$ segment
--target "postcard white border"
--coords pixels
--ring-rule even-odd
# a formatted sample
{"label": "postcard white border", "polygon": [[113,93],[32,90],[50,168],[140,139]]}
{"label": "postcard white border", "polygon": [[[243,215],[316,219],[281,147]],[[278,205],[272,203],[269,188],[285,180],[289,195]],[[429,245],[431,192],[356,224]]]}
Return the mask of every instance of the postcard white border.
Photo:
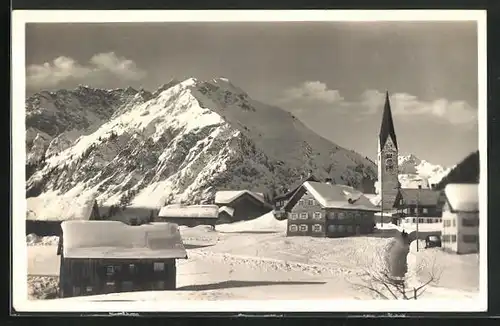
{"label": "postcard white border", "polygon": [[[368,309],[373,312],[392,312],[433,311],[452,312],[485,311],[487,307],[487,156],[487,90],[486,11],[482,10],[309,10],[259,10],[169,11],[163,10],[127,11],[15,10],[12,14],[12,146],[13,168],[12,172],[13,220],[12,236],[13,240],[13,305],[16,311],[37,311],[50,312],[73,311],[77,312],[98,311],[103,312],[146,311],[159,312],[206,311],[221,312],[225,311],[246,312],[256,311],[271,312],[293,312],[297,311],[332,312],[363,312]],[[476,21],[478,28],[478,118],[480,165],[480,247],[480,289],[478,297],[473,300],[431,300],[401,301],[373,300],[368,301],[344,300],[278,301],[274,300],[250,301],[222,300],[214,302],[208,301],[174,301],[144,302],[89,302],[81,300],[51,300],[27,301],[27,248],[25,240],[25,227],[24,218],[26,210],[25,187],[25,23],[86,23],[99,22],[104,23],[123,22],[194,22],[209,22],[322,21]]]}

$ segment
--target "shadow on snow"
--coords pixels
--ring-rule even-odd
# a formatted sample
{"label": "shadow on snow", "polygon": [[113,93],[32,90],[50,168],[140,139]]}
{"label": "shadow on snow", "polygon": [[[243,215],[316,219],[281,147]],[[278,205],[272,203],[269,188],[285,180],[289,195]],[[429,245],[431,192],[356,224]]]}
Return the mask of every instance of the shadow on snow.
{"label": "shadow on snow", "polygon": [[203,291],[212,290],[233,288],[250,287],[262,286],[279,285],[307,285],[322,284],[326,284],[326,282],[320,282],[308,281],[310,282],[302,281],[242,281],[233,280],[229,281],[225,281],[214,283],[205,284],[197,285],[191,285],[180,287],[176,290],[183,291]]}

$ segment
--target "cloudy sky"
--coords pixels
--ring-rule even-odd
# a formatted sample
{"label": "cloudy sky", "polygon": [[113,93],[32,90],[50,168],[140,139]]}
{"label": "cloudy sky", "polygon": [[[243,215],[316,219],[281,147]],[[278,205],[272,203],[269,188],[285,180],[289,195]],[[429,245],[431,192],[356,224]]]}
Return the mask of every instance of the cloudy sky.
{"label": "cloudy sky", "polygon": [[26,32],[27,93],[47,89],[72,88],[80,84],[108,88],[131,86],[153,90],[172,79],[225,77],[246,91],[252,98],[290,110],[316,132],[342,146],[353,149],[372,158],[376,158],[377,142],[385,90],[390,92],[399,147],[403,154],[412,153],[433,163],[445,165],[455,164],[478,146],[477,107],[478,98],[476,24],[471,22],[337,22],[281,23],[175,23],[95,24],[28,24]]}

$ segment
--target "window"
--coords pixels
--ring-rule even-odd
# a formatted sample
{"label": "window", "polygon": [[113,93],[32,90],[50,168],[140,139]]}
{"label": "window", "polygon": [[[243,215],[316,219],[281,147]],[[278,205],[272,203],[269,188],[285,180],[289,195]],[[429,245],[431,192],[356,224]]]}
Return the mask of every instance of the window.
{"label": "window", "polygon": [[463,218],[462,221],[462,226],[467,227],[475,227],[479,225],[479,219],[477,218]]}
{"label": "window", "polygon": [[154,262],[153,267],[155,272],[157,272],[164,271],[165,267],[163,262]]}
{"label": "window", "polygon": [[307,232],[308,228],[308,225],[304,224],[301,224],[299,228],[300,231],[303,232]]}
{"label": "window", "polygon": [[393,158],[393,154],[392,153],[388,153],[385,155],[386,159],[392,159]]}
{"label": "window", "polygon": [[289,226],[289,231],[292,232],[297,232],[298,230],[298,226],[294,224],[293,224]]}
{"label": "window", "polygon": [[423,208],[423,214],[428,214],[428,209],[427,208]]}
{"label": "window", "polygon": [[346,228],[348,233],[353,233],[353,226],[352,225],[348,225]]}
{"label": "window", "polygon": [[302,212],[304,213],[300,213],[300,219],[307,219],[308,217],[308,213],[306,212]]}
{"label": "window", "polygon": [[114,266],[107,266],[106,269],[106,275],[108,276],[112,276],[114,273]]}
{"label": "window", "polygon": [[80,294],[80,287],[73,287],[73,295],[75,296],[79,296]]}
{"label": "window", "polygon": [[356,234],[360,234],[361,233],[361,229],[359,225],[357,225],[356,228]]}
{"label": "window", "polygon": [[456,242],[457,238],[456,240],[456,235],[451,235],[451,242]]}
{"label": "window", "polygon": [[447,220],[443,220],[444,227],[450,227],[451,225],[451,220],[445,219]]}
{"label": "window", "polygon": [[314,199],[309,199],[308,201],[308,205],[311,206],[315,205],[315,203]]}
{"label": "window", "polygon": [[302,200],[299,200],[298,204],[299,206],[303,206],[304,204],[304,200],[300,199]]}
{"label": "window", "polygon": [[293,220],[297,220],[298,218],[298,214],[296,213],[291,213],[290,215],[290,219]]}
{"label": "window", "polygon": [[328,227],[328,231],[331,233],[335,233],[337,230],[337,226],[335,225],[329,225]]}
{"label": "window", "polygon": [[321,219],[322,217],[321,212],[315,212],[314,215],[314,219]]}
{"label": "window", "polygon": [[335,212],[328,212],[327,215],[327,219],[332,220],[333,220],[337,218],[337,216]]}
{"label": "window", "polygon": [[338,212],[337,216],[338,214],[338,219],[343,220],[341,219],[345,219],[345,213],[343,212]]}
{"label": "window", "polygon": [[133,264],[129,264],[129,270],[131,273],[135,273],[136,269],[136,266]]}
{"label": "window", "polygon": [[455,228],[456,224],[456,220],[454,218],[452,221],[452,224]]}
{"label": "window", "polygon": [[312,227],[312,231],[315,232],[322,232],[322,225],[318,224],[314,224]]}
{"label": "window", "polygon": [[478,241],[478,237],[477,235],[473,235],[465,234],[461,236],[464,243],[477,243]]}
{"label": "window", "polygon": [[341,232],[345,232],[345,226],[343,225],[339,225],[338,227],[338,231]]}
{"label": "window", "polygon": [[412,218],[412,223],[416,223],[416,219],[414,218]]}
{"label": "window", "polygon": [[91,286],[86,286],[86,293],[91,293],[93,289],[93,287]]}
{"label": "window", "polygon": [[450,235],[446,234],[444,235],[442,235],[442,242],[449,242],[450,240]]}

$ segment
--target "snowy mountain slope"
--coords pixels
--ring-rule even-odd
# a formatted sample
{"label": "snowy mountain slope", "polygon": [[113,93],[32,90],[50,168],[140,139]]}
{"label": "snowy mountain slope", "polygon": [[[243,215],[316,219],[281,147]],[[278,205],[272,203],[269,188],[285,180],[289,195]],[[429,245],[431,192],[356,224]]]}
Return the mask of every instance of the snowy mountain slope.
{"label": "snowy mountain slope", "polygon": [[400,155],[398,159],[399,169],[399,180],[403,188],[417,188],[419,184],[424,188],[429,188],[432,184],[436,184],[451,171],[452,167],[443,167],[439,165],[435,165],[419,158],[412,154],[408,155]]}
{"label": "snowy mountain slope", "polygon": [[[202,82],[192,78],[181,82],[173,80],[152,93],[127,90],[104,91],[84,88],[90,99],[96,99],[95,94],[104,94],[102,101],[110,104],[101,109],[95,102],[79,110],[77,106],[63,106],[42,110],[27,109],[27,126],[35,137],[44,139],[45,134],[53,138],[43,154],[42,145],[28,147],[28,155],[41,157],[33,167],[33,173],[27,181],[27,196],[73,193],[88,194],[95,193],[99,201],[107,203],[158,205],[181,200],[187,203],[210,202],[216,190],[231,189],[246,189],[263,192],[286,185],[311,170],[320,178],[332,177],[338,183],[358,185],[363,177],[375,179],[375,166],[371,161],[352,151],[340,147],[319,136],[286,111],[253,100],[243,91],[222,78]],[[54,115],[65,117],[59,128],[49,128],[34,118],[34,110],[42,121]],[[89,103],[86,97],[80,98],[76,96],[80,102]],[[67,137],[71,130],[75,135]]]}
{"label": "snowy mountain slope", "polygon": [[108,90],[95,89],[85,86],[80,86],[73,90],[61,90],[54,92],[44,91],[33,95],[26,100],[26,145],[28,154],[27,163],[35,165],[44,160],[44,155],[51,156],[67,148],[81,135],[90,133],[99,128],[102,123],[108,120],[115,114],[137,104],[144,102],[151,95],[144,91],[138,91],[132,88]]}

